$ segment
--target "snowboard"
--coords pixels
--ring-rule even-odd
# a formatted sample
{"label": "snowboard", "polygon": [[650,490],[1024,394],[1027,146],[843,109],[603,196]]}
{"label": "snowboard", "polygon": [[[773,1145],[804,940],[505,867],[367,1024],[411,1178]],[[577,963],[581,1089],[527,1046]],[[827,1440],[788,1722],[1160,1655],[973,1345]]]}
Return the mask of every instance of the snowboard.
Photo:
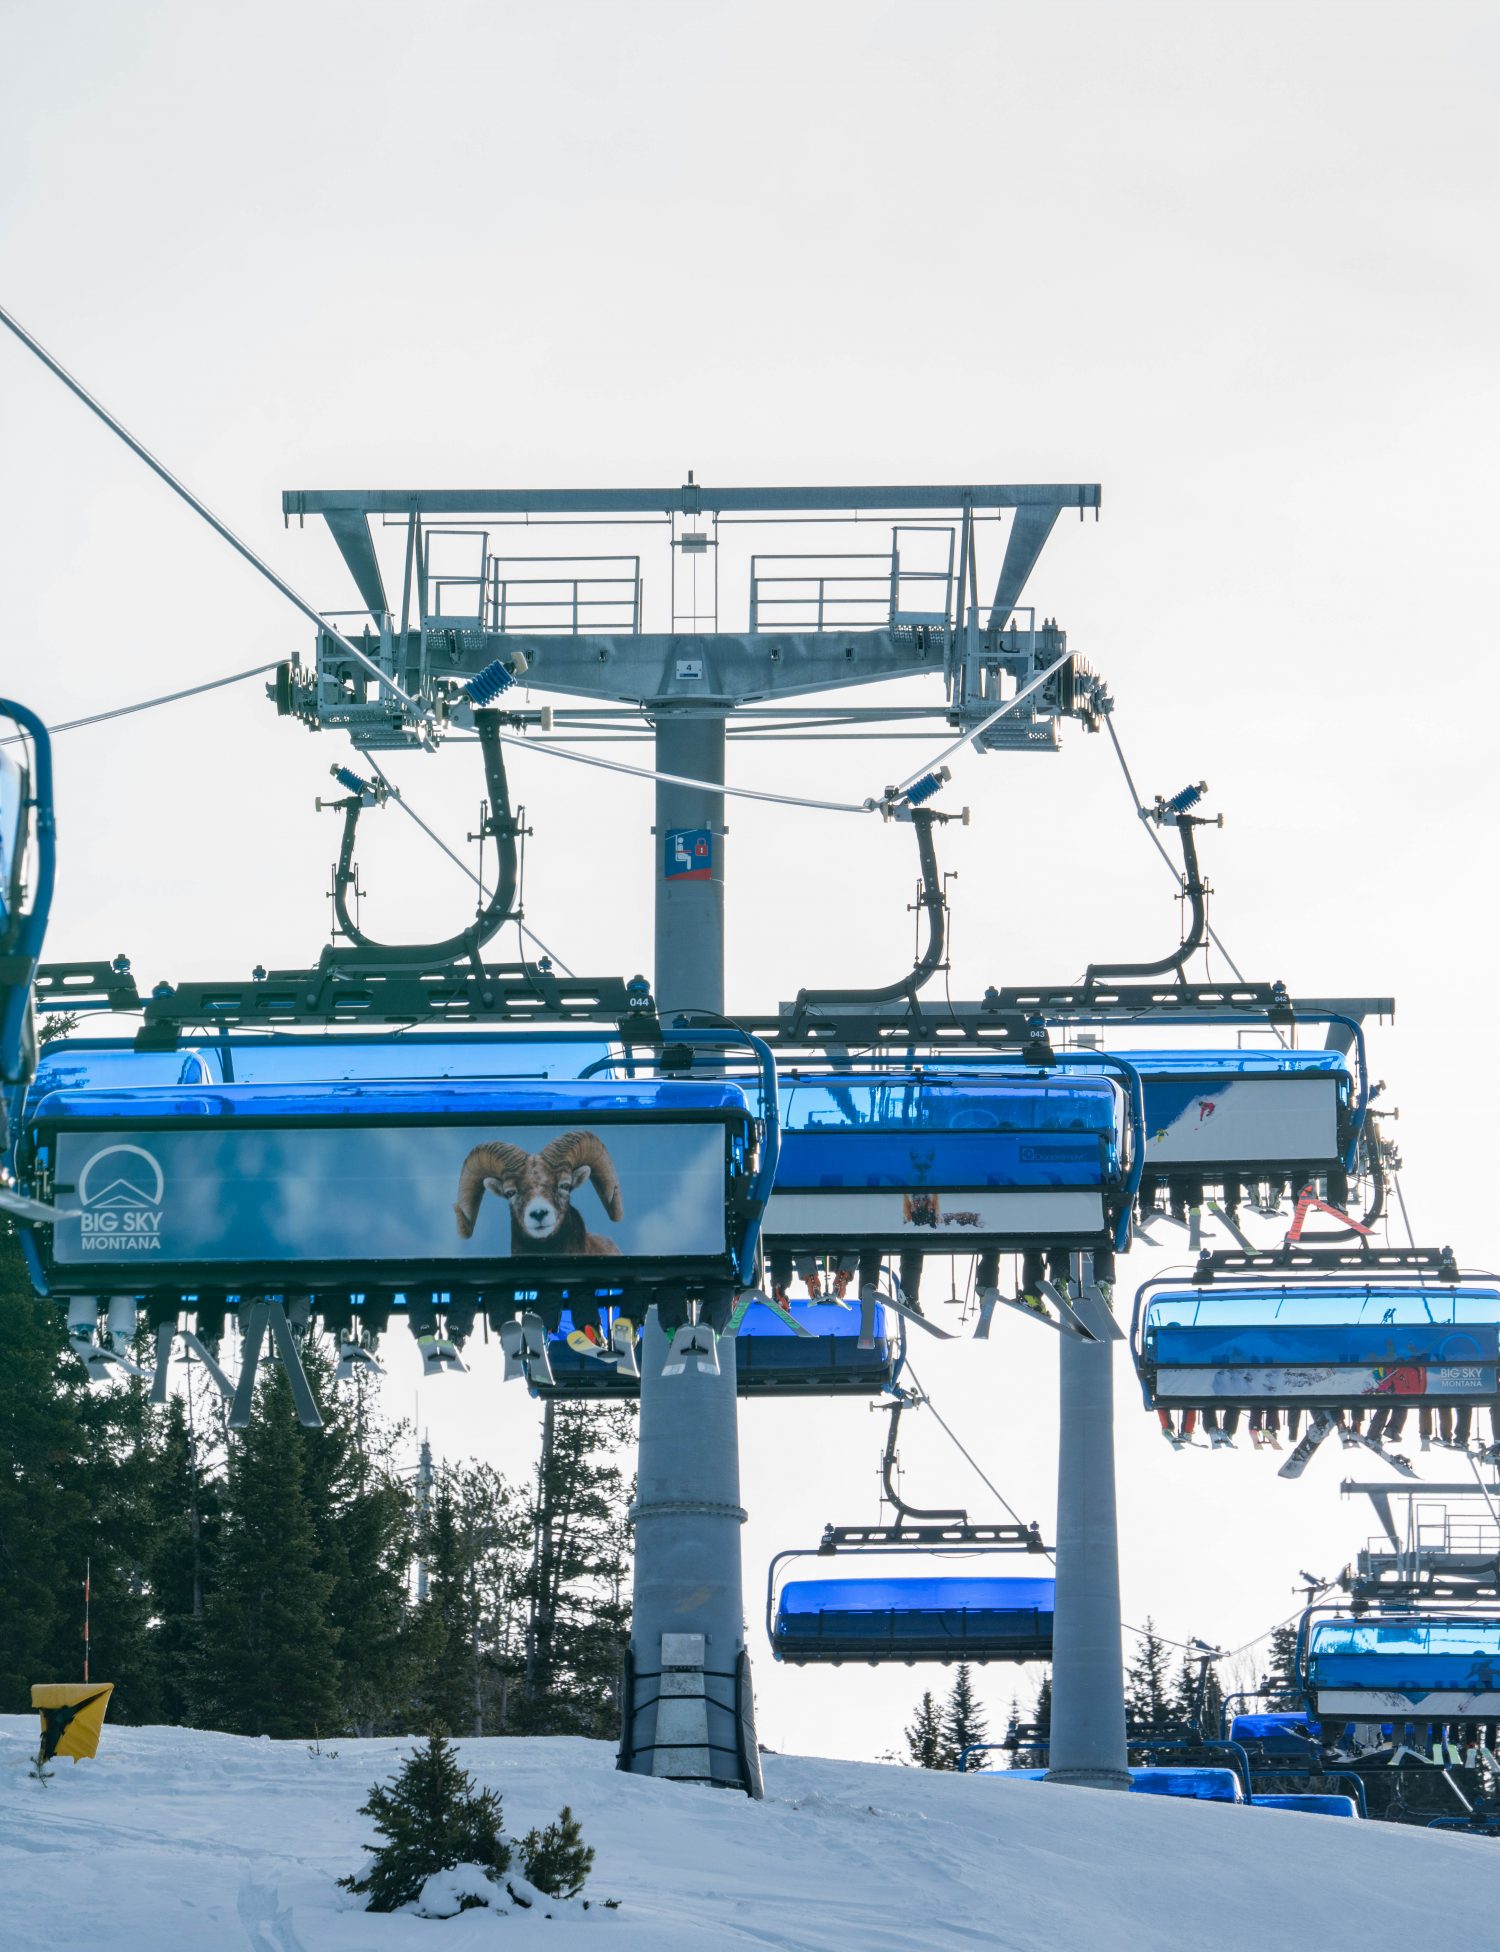
{"label": "snowboard", "polygon": [[1279,1477],[1290,1479],[1300,1477],[1311,1458],[1323,1441],[1335,1428],[1335,1419],[1330,1411],[1318,1411],[1313,1416],[1307,1430],[1277,1472]]}

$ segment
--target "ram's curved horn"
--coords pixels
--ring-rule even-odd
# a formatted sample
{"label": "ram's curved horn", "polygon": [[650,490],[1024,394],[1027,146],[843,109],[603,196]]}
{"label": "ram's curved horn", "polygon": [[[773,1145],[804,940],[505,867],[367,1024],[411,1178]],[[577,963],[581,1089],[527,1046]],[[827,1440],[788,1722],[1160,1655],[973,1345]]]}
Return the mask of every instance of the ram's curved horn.
{"label": "ram's curved horn", "polygon": [[472,1236],[488,1177],[502,1178],[520,1171],[531,1156],[521,1148],[503,1141],[476,1145],[467,1155],[460,1170],[457,1198],[454,1209],[460,1236],[466,1239]]}
{"label": "ram's curved horn", "polygon": [[553,1171],[572,1170],[580,1166],[588,1166],[591,1181],[610,1219],[617,1221],[623,1217],[623,1205],[618,1174],[604,1142],[595,1133],[578,1131],[565,1134],[549,1143],[540,1154],[542,1161]]}

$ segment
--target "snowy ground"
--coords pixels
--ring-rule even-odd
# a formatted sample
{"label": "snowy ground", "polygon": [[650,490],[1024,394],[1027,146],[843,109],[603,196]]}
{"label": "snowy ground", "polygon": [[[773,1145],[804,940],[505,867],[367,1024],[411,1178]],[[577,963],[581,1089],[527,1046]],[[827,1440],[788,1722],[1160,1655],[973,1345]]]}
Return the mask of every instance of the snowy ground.
{"label": "snowy ground", "polygon": [[1474,1920],[1493,1916],[1500,1847],[1485,1840],[1317,1817],[933,1774],[892,1766],[768,1756],[765,1802],[616,1774],[606,1745],[570,1740],[482,1740],[460,1744],[465,1767],[504,1796],[506,1828],[516,1835],[571,1803],[598,1854],[590,1895],[619,1897],[623,1908],[566,1922],[471,1912],[447,1921],[365,1914],[334,1880],[362,1864],[366,1822],[355,1813],[371,1781],[389,1776],[409,1741],[344,1742],[317,1758],[305,1746],[170,1729],[107,1729],[96,1761],[62,1765],[46,1785],[25,1775],[35,1738],[30,1718],[0,1717],[0,1943],[10,1952],[87,1946],[90,1952],[455,1952],[535,1933],[558,1952],[573,1944],[638,1952],[744,1945],[784,1952],[971,1952],[977,1945],[1012,1952],[1151,1952],[1187,1940],[1227,1952],[1274,1952],[1285,1945],[1427,1944],[1435,1916]]}

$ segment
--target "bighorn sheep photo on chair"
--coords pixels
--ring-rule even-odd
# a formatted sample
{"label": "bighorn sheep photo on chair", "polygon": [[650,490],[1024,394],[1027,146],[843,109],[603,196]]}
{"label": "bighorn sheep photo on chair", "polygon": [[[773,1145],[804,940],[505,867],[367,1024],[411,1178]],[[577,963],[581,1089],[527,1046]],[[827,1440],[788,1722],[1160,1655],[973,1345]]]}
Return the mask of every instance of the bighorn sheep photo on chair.
{"label": "bighorn sheep photo on chair", "polygon": [[617,1256],[621,1250],[610,1237],[590,1232],[571,1200],[584,1183],[591,1182],[610,1220],[619,1221],[624,1212],[618,1175],[605,1143],[595,1133],[576,1131],[562,1135],[534,1154],[506,1141],[481,1144],[470,1151],[461,1167],[455,1213],[461,1238],[472,1237],[485,1189],[506,1202],[512,1211],[511,1248],[513,1253],[559,1256]]}

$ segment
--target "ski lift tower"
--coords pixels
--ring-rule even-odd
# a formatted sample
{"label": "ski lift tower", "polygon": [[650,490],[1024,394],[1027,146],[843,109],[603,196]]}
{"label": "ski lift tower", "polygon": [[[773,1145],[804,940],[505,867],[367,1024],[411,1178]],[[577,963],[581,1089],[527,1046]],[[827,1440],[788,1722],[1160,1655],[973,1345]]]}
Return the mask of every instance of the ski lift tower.
{"label": "ski lift tower", "polygon": [[[287,492],[286,519],[322,518],[352,575],[362,608],[318,635],[312,660],[282,666],[272,691],[281,713],[346,734],[363,750],[431,746],[468,720],[461,687],[499,660],[534,689],[572,702],[553,708],[554,737],[649,729],[655,749],[655,986],[660,1016],[723,1011],[726,826],[722,794],[729,722],[739,738],[932,725],[990,750],[1053,751],[1063,717],[1094,722],[1108,698],[1057,627],[1019,605],[1031,571],[1061,513],[1099,511],[1098,485],[707,488],[689,476],[685,486],[653,489]],[[734,1341],[720,1343],[720,1373],[662,1377],[665,1338],[652,1320],[643,1344],[633,1626],[621,1767],[760,1792],[744,1628]],[[1053,1771],[1071,1781],[1123,1787],[1126,1778],[1112,1439],[1111,1343],[1064,1339]],[[930,680],[926,700],[858,706],[801,701],[916,677]]]}

